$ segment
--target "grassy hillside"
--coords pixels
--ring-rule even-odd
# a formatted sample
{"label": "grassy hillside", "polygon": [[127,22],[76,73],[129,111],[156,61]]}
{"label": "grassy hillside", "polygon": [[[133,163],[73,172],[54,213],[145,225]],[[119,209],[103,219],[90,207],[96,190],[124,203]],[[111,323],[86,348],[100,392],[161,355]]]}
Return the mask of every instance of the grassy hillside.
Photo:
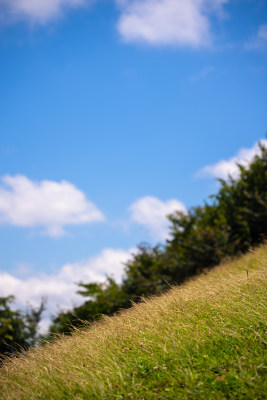
{"label": "grassy hillside", "polygon": [[264,349],[266,345],[266,282],[267,248],[264,247],[241,258],[217,268],[180,287],[173,288],[165,295],[146,301],[115,317],[107,318],[84,331],[77,331],[73,336],[59,339],[56,343],[28,352],[27,356],[8,362],[0,371],[0,392],[4,400],[57,399],[196,399],[254,399],[264,399],[267,389],[264,385],[266,374],[266,363],[264,364]]}

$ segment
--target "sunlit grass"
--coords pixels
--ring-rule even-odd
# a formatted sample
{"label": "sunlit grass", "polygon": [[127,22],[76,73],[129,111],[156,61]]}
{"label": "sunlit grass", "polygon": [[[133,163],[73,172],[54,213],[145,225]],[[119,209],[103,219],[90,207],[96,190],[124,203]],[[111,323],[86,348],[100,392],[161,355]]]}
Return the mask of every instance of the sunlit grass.
{"label": "sunlit grass", "polygon": [[266,346],[266,284],[267,248],[264,247],[239,259],[221,266],[208,273],[197,278],[180,287],[173,288],[167,294],[148,300],[112,318],[105,317],[101,322],[95,323],[91,328],[75,332],[72,337],[61,338],[54,343],[28,352],[27,356],[7,362],[0,372],[0,391],[3,399],[26,399],[160,399],[265,399],[267,389],[264,385],[266,374],[266,362],[264,350]]}

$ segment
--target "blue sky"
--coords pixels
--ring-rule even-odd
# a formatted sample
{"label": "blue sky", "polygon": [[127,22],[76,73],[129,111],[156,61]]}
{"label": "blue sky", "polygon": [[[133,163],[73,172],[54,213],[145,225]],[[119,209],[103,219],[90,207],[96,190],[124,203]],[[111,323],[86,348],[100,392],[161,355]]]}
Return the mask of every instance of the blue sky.
{"label": "blue sky", "polygon": [[264,140],[267,128],[267,1],[260,0],[0,0],[0,295],[15,294],[21,307],[28,299],[35,305],[43,294],[48,296],[48,313],[55,312],[57,304],[65,308],[80,301],[74,282],[101,279],[108,273],[120,280],[123,264],[139,242],[147,241],[152,244],[165,241],[168,234],[166,215],[177,209],[186,211],[191,206],[198,205],[218,188],[215,177],[227,177],[228,173],[236,174],[235,161],[248,163],[257,152],[257,141]]}

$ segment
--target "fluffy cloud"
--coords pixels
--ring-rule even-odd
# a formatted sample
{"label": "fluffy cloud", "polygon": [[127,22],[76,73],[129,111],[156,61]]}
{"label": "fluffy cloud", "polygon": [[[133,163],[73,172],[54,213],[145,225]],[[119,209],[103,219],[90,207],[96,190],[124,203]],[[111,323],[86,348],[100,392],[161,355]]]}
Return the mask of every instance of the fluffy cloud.
{"label": "fluffy cloud", "polygon": [[47,309],[42,326],[43,332],[49,324],[50,319],[50,315],[57,312],[59,308],[64,310],[72,308],[73,304],[78,305],[84,303],[84,298],[76,293],[77,289],[77,283],[81,282],[85,283],[97,281],[99,282],[104,281],[107,275],[112,276],[118,281],[122,279],[124,264],[135,250],[133,249],[127,251],[120,249],[105,249],[98,255],[87,260],[71,264],[67,264],[62,267],[57,274],[51,275],[43,274],[39,276],[31,277],[24,279],[18,278],[10,274],[4,272],[0,272],[0,296],[6,296],[12,294],[16,295],[16,306],[21,309],[25,307],[26,302],[30,302],[31,305],[36,306],[39,304],[42,297],[47,297]]}
{"label": "fluffy cloud", "polygon": [[124,40],[128,42],[145,42],[149,44],[156,45],[174,44],[175,45],[187,45],[195,47],[211,45],[212,40],[210,26],[210,15],[220,13],[223,4],[229,0],[116,0],[121,8],[122,14],[118,23],[118,29]]}
{"label": "fluffy cloud", "polygon": [[[230,177],[237,178],[239,174],[239,169],[237,164],[244,166],[248,166],[256,155],[260,154],[260,150],[258,142],[251,148],[244,148],[239,151],[236,155],[228,160],[222,160],[215,164],[206,166],[197,173],[197,177],[205,177],[210,176],[218,178],[227,179]],[[261,142],[264,146],[267,146],[267,140],[261,140]]]}
{"label": "fluffy cloud", "polygon": [[267,49],[267,24],[263,24],[265,25],[260,25],[256,37],[252,38],[246,45],[245,47],[250,50],[265,49]]}
{"label": "fluffy cloud", "polygon": [[81,6],[93,2],[90,0],[0,0],[0,14],[3,13],[8,16],[12,18],[25,18],[34,21],[42,23],[59,16],[66,8],[72,8]]}
{"label": "fluffy cloud", "polygon": [[15,176],[6,176],[2,178],[2,185],[0,185],[0,224],[9,224],[21,227],[34,227],[39,226],[45,228],[46,233],[54,238],[64,234],[63,226],[70,224],[81,224],[104,220],[104,216],[98,208],[91,202],[87,200],[84,194],[73,185],[65,181],[58,182],[48,181],[34,182],[22,175]]}
{"label": "fluffy cloud", "polygon": [[158,240],[164,240],[168,238],[168,230],[169,222],[166,216],[178,210],[186,213],[186,208],[184,204],[174,198],[165,202],[158,199],[150,196],[146,196],[138,200],[130,206],[129,210],[131,213],[131,221],[142,225],[148,229],[150,234],[153,239]]}
{"label": "fluffy cloud", "polygon": [[[154,45],[187,45],[195,47],[211,45],[212,41],[212,37],[210,24],[210,20],[213,15],[220,15],[222,11],[222,6],[230,0],[114,0],[121,12],[117,26],[119,32],[123,39],[128,42],[143,42]],[[95,0],[0,0],[0,18],[5,19],[24,19],[39,23],[45,23],[59,16],[67,9],[91,5]]]}
{"label": "fluffy cloud", "polygon": [[[220,15],[222,11],[222,6],[230,0],[114,0],[121,12],[117,26],[119,33],[126,42],[143,42],[154,45],[188,45],[193,47],[206,46],[212,44],[212,38],[210,24],[210,18],[214,15]],[[0,17],[2,20],[11,19],[26,19],[38,23],[45,23],[59,16],[68,8],[75,8],[89,5],[97,0],[0,0]]]}

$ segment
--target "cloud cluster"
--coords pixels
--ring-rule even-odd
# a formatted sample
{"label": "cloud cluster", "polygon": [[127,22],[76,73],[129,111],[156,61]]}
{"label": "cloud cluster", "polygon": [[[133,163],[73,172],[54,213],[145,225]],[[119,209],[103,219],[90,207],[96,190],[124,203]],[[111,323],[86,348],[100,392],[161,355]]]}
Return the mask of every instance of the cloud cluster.
{"label": "cloud cluster", "polygon": [[2,178],[2,185],[0,185],[0,224],[9,224],[21,227],[43,227],[48,235],[54,237],[58,237],[64,234],[63,228],[65,225],[89,223],[95,221],[104,221],[104,215],[93,203],[86,199],[85,195],[73,185],[65,181],[57,182],[45,180],[40,182],[34,182],[21,174],[16,176],[6,176]]}
{"label": "cloud cluster", "polygon": [[60,269],[58,273],[53,275],[43,274],[39,276],[33,276],[25,279],[19,278],[5,272],[0,272],[0,290],[1,296],[6,296],[14,293],[16,297],[16,305],[21,309],[25,307],[26,302],[30,302],[31,305],[36,306],[40,303],[42,297],[47,297],[47,309],[42,326],[43,331],[48,327],[50,319],[49,316],[58,312],[59,308],[64,310],[72,308],[73,304],[78,305],[84,303],[84,298],[77,294],[77,283],[81,282],[85,283],[97,281],[99,282],[104,281],[107,275],[112,276],[119,282],[122,277],[125,263],[136,249],[131,249],[127,251],[120,249],[104,249],[100,254],[87,260],[65,265]]}
{"label": "cloud cluster", "polygon": [[193,47],[208,46],[212,43],[212,38],[210,26],[210,16],[219,13],[223,4],[229,0],[117,0],[123,11],[118,23],[118,29],[124,40],[128,42],[144,42],[154,45],[164,45],[168,44],[181,45],[188,45]]}
{"label": "cloud cluster", "polygon": [[0,0],[0,12],[4,13],[8,16],[13,19],[21,18],[28,19],[32,21],[40,23],[44,23],[50,20],[58,17],[62,12],[68,8],[73,8],[82,6],[92,1],[86,0]]}
{"label": "cloud cluster", "polygon": [[[260,154],[260,150],[258,142],[251,148],[244,148],[240,150],[235,156],[227,160],[222,160],[215,164],[206,166],[197,173],[197,177],[206,177],[211,176],[217,178],[221,178],[227,180],[230,176],[236,179],[239,175],[239,169],[237,163],[245,167],[249,165],[255,156]],[[260,141],[266,148],[267,144],[267,140],[264,139]]]}
{"label": "cloud cluster", "polygon": [[[222,6],[230,0],[114,0],[115,4],[119,7],[120,13],[119,20],[117,24],[117,28],[123,40],[127,42],[143,42],[153,45],[184,45],[193,47],[206,46],[212,44],[212,37],[210,25],[210,20],[213,15],[221,14]],[[97,0],[0,0],[0,15],[13,20],[20,19],[24,19],[32,21],[36,23],[45,23],[60,16],[67,9],[80,7],[89,5]]]}
{"label": "cloud cluster", "polygon": [[141,225],[148,229],[150,234],[153,239],[158,240],[164,240],[168,238],[168,230],[169,222],[167,218],[168,215],[176,211],[181,211],[185,213],[186,209],[185,205],[181,202],[175,199],[168,200],[164,202],[155,197],[147,196],[140,199],[135,202],[130,206],[129,210],[131,214],[131,221]]}
{"label": "cloud cluster", "polygon": [[[22,175],[12,176],[6,175],[0,181],[0,225],[9,224],[14,226],[28,228],[41,227],[47,235],[54,238],[59,237],[65,234],[64,227],[67,225],[87,224],[96,221],[102,221],[106,219],[101,211],[91,202],[86,197],[84,193],[68,182],[64,181],[58,182],[45,180],[38,182],[34,182]],[[147,228],[152,238],[158,240],[163,240],[167,238],[168,221],[166,217],[169,214],[177,210],[186,211],[185,207],[180,201],[173,199],[164,202],[154,197],[146,196],[133,203],[129,208],[130,212],[130,221],[141,225]]]}

